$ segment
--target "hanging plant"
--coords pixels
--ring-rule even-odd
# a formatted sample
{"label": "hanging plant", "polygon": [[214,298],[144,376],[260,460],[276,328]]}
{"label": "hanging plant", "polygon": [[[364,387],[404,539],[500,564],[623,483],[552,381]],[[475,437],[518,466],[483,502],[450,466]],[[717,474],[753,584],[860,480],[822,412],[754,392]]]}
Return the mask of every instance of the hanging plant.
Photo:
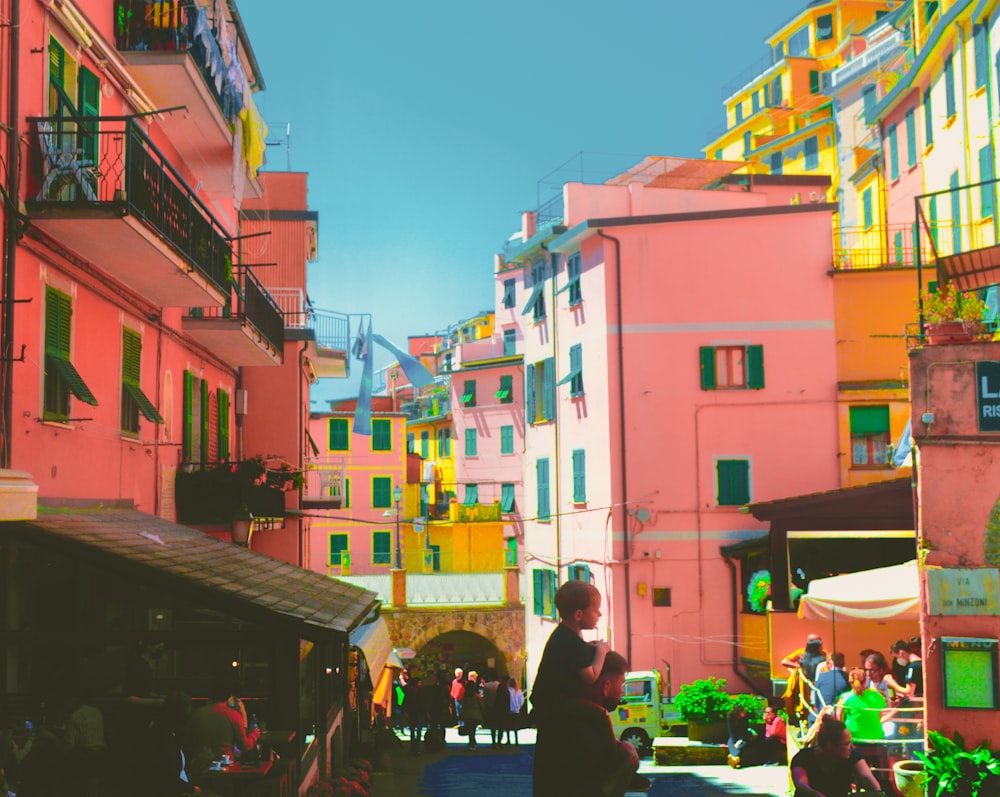
{"label": "hanging plant", "polygon": [[771,576],[768,570],[761,570],[754,572],[751,576],[747,588],[747,596],[749,604],[753,611],[758,612],[764,612],[766,609],[766,604],[770,597],[771,585]]}

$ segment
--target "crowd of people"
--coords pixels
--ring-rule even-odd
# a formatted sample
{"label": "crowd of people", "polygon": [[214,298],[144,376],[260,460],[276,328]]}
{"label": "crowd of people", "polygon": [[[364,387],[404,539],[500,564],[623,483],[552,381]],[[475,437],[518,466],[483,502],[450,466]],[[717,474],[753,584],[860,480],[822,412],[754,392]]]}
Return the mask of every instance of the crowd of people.
{"label": "crowd of people", "polygon": [[482,726],[490,730],[492,747],[519,743],[518,732],[527,722],[526,700],[516,678],[498,675],[492,668],[483,673],[456,668],[450,682],[446,671],[432,672],[425,677],[408,669],[401,672],[395,686],[397,699],[394,715],[400,719],[397,724],[409,728],[410,755],[420,755],[424,750],[433,751],[443,747],[445,727],[458,727],[460,735],[467,738],[467,749],[477,749],[476,729]]}

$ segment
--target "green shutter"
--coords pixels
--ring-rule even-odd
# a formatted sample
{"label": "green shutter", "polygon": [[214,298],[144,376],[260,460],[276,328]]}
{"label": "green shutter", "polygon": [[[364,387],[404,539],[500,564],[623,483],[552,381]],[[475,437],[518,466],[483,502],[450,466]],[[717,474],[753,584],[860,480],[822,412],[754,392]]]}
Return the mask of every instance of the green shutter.
{"label": "green shutter", "polygon": [[[378,419],[372,421],[372,441],[371,446],[373,451],[392,451],[392,428],[391,421],[386,419]],[[343,423],[346,434],[346,418]]]}
{"label": "green shutter", "polygon": [[220,388],[217,392],[218,394],[218,412],[219,416],[218,431],[218,455],[220,461],[228,461],[230,456],[230,402],[228,392]]}
{"label": "green shutter", "polygon": [[467,428],[465,431],[465,456],[477,456],[477,430],[474,428]]}
{"label": "green shutter", "polygon": [[344,451],[349,450],[348,427],[348,420],[339,418],[331,418],[329,422],[329,450],[334,451]]}
{"label": "green shutter", "polygon": [[193,450],[193,419],[194,397],[194,376],[192,372],[185,370],[184,375],[183,414],[182,457],[185,462],[190,462]]}
{"label": "green shutter", "polygon": [[542,373],[543,379],[542,413],[545,420],[554,420],[555,416],[555,402],[556,398],[555,383],[555,358],[551,357],[544,360]]}
{"label": "green shutter", "polygon": [[717,501],[720,506],[740,506],[749,502],[749,462],[745,460],[717,460],[717,472],[718,492]]}
{"label": "green shutter", "polygon": [[392,479],[389,477],[373,477],[372,482],[372,506],[375,508],[392,508]]}
{"label": "green shutter", "polygon": [[132,330],[123,327],[122,358],[122,380],[136,384],[140,384],[141,362],[141,336]]}
{"label": "green shutter", "polygon": [[529,424],[534,424],[536,420],[535,395],[534,377],[535,373],[535,365],[530,363],[526,366],[525,385],[525,403],[526,419]]}
{"label": "green shutter", "polygon": [[65,50],[59,42],[54,38],[50,36],[49,45],[49,78],[50,82],[60,87],[64,86],[64,77],[66,58]]}
{"label": "green shutter", "polygon": [[533,613],[538,616],[545,615],[545,587],[543,570],[535,569],[532,571],[533,585]]}
{"label": "green shutter", "polygon": [[207,465],[209,430],[209,409],[210,405],[209,394],[209,390],[207,380],[200,380],[201,398],[200,448],[202,465]]}
{"label": "green shutter", "polygon": [[46,360],[47,367],[51,366],[63,378],[68,389],[77,399],[93,406],[98,406],[98,402],[70,361],[58,355],[47,355]]}
{"label": "green shutter", "polygon": [[699,351],[700,363],[701,385],[701,390],[712,390],[716,388],[716,378],[715,347],[702,346]]}
{"label": "green shutter", "polygon": [[752,389],[761,389],[765,387],[763,349],[763,345],[752,345],[747,347],[747,357],[748,387]]}
{"label": "green shutter", "polygon": [[580,449],[572,452],[573,494],[573,499],[574,503],[586,503],[586,482],[585,459],[585,450]]}
{"label": "green shutter", "polygon": [[537,498],[537,518],[543,520],[548,520],[551,516],[549,492],[549,462],[547,458],[537,460],[536,466]]}
{"label": "green shutter", "polygon": [[[78,77],[78,108],[82,117],[99,117],[100,89],[100,81],[94,73],[85,68],[81,68]],[[96,122],[81,123],[81,129],[78,137],[79,145],[83,152],[83,158],[93,163],[97,162],[98,143]]]}
{"label": "green shutter", "polygon": [[513,512],[515,495],[515,485],[511,483],[506,483],[501,485],[501,511],[504,513],[509,513]]}
{"label": "green shutter", "polygon": [[548,602],[547,606],[548,610],[548,616],[554,620],[557,616],[557,609],[555,601],[555,597],[557,589],[557,582],[556,573],[553,571],[548,571]]}
{"label": "green shutter", "polygon": [[849,408],[851,435],[867,435],[888,433],[890,429],[889,407],[885,405],[880,406],[857,406]]}
{"label": "green shutter", "polygon": [[513,426],[507,425],[501,427],[501,454],[514,454],[514,431]]}
{"label": "green shutter", "polygon": [[72,303],[68,296],[55,289],[46,287],[46,314],[45,347],[46,353],[58,355],[68,359],[70,354]]}

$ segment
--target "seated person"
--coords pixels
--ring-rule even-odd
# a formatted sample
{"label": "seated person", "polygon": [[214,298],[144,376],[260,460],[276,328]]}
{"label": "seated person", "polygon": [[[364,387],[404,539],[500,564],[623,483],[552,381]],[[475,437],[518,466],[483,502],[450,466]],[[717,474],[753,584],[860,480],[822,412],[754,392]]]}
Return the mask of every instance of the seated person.
{"label": "seated person", "polygon": [[779,763],[783,765],[787,762],[787,727],[783,719],[777,714],[782,705],[781,698],[769,698],[763,714],[765,734],[764,741],[764,763]]}
{"label": "seated person", "polygon": [[211,762],[227,755],[234,759],[244,752],[254,747],[259,737],[259,731],[256,727],[248,731],[246,713],[241,700],[235,696],[236,691],[235,680],[230,672],[213,679],[208,703],[191,712],[188,731],[188,756],[193,762],[189,771],[200,772]]}
{"label": "seated person", "polygon": [[824,715],[817,737],[817,746],[805,748],[795,755],[790,765],[795,797],[846,797],[856,789],[880,792],[881,787],[862,756],[853,749],[851,733],[843,723]]}
{"label": "seated person", "polygon": [[859,741],[880,740],[884,738],[881,715],[887,704],[881,692],[877,690],[866,688],[866,672],[860,668],[854,668],[849,675],[852,691],[842,696],[838,704],[837,717],[845,723],[853,738]]}
{"label": "seated person", "polygon": [[728,750],[728,762],[730,767],[735,768],[752,765],[745,753],[753,747],[752,742],[755,736],[750,724],[746,709],[741,705],[737,704],[729,712],[727,716],[728,736],[727,744]]}
{"label": "seated person", "polygon": [[582,686],[576,698],[565,704],[549,717],[552,731],[535,750],[534,771],[534,795],[572,795],[576,797],[600,797],[623,794],[627,790],[649,789],[650,782],[637,774],[640,759],[632,744],[617,740],[607,714],[621,701],[628,664],[620,654],[608,651],[596,683]]}

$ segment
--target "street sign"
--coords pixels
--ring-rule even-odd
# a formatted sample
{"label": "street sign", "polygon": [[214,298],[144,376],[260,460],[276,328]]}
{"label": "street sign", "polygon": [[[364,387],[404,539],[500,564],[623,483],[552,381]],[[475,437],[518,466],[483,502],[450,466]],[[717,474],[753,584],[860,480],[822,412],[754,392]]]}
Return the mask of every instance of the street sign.
{"label": "street sign", "polygon": [[976,366],[976,388],[978,427],[980,431],[1000,431],[1000,362],[994,361],[977,361]]}

